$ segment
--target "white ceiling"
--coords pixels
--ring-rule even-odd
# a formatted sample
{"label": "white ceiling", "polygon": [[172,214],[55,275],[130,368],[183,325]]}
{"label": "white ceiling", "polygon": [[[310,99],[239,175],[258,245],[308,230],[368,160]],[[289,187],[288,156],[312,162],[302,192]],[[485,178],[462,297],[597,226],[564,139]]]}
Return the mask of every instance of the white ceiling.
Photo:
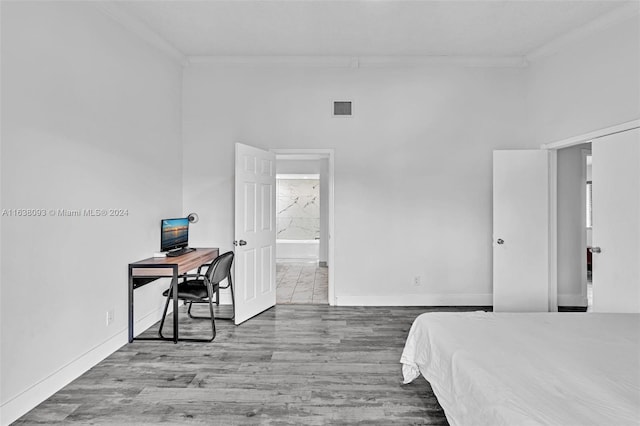
{"label": "white ceiling", "polygon": [[126,1],[118,1],[119,7],[142,22],[161,37],[187,56],[458,56],[524,56],[562,36],[630,2],[613,0],[596,1],[586,0],[511,0],[437,1],[365,0],[357,1],[335,0],[305,0],[291,1],[267,0],[203,1],[183,0],[161,1]]}

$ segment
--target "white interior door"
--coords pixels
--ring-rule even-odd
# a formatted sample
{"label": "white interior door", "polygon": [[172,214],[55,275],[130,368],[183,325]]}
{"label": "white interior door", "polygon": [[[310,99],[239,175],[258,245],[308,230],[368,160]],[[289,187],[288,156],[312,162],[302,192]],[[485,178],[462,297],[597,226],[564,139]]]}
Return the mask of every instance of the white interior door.
{"label": "white interior door", "polygon": [[593,310],[597,312],[640,312],[640,129],[634,129],[597,139],[592,142],[592,195],[593,227],[592,258]]}
{"label": "white interior door", "polygon": [[235,275],[234,289],[235,293],[235,324],[237,325],[275,305],[276,301],[275,258],[275,241],[276,237],[275,216],[275,154],[249,146],[237,143],[235,157]]}
{"label": "white interior door", "polygon": [[493,311],[514,312],[540,312],[549,311],[549,154],[546,150],[500,150],[493,153]]}

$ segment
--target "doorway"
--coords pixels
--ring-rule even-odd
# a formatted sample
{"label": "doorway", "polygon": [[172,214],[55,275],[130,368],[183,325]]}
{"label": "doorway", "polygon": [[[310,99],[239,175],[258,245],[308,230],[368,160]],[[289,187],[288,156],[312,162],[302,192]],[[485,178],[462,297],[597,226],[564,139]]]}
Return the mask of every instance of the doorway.
{"label": "doorway", "polygon": [[[541,146],[557,154],[557,165],[550,168],[552,182],[557,182],[557,194],[552,193],[551,226],[552,247],[557,247],[556,255],[550,257],[550,272],[549,282],[561,306],[589,306],[589,298],[595,312],[636,312],[640,311],[638,279],[640,269],[636,268],[640,244],[636,238],[640,226],[638,210],[638,181],[639,162],[638,147],[640,120],[635,120]],[[592,170],[593,198],[590,202],[593,210],[591,234],[592,272],[592,298],[587,295],[587,214],[585,210],[587,203],[587,155],[581,158],[579,151],[576,163],[584,171],[582,175],[573,173],[568,174],[572,182],[577,182],[578,186],[570,185],[574,190],[567,192],[571,198],[580,193],[582,201],[574,205],[580,208],[570,215],[564,214],[561,205],[570,198],[561,195],[562,175],[567,168],[561,167],[561,154],[586,143],[590,143],[593,157]],[[577,262],[565,261],[562,246],[566,242],[579,250],[571,250],[569,255],[579,255]],[[564,279],[567,272],[571,274],[584,275],[584,279]],[[582,291],[577,294],[565,291],[574,287],[574,281]],[[565,234],[568,229],[580,231],[573,238]],[[564,226],[563,217],[579,227]],[[575,297],[579,296],[583,303],[571,303],[579,300]]]}
{"label": "doorway", "polygon": [[587,312],[591,312],[593,308],[592,260],[593,260],[591,251],[592,243],[592,230],[593,232],[592,214],[592,157],[590,149],[584,149],[582,152],[585,170],[585,178],[583,190],[585,203],[584,201],[585,233],[585,240],[586,244],[583,248],[583,253],[585,253],[586,263],[583,279],[584,286],[587,299]]}
{"label": "doorway", "polygon": [[276,304],[334,304],[333,271],[333,250],[331,238],[331,228],[333,224],[333,150],[306,150],[273,150],[276,155]]}
{"label": "doorway", "polygon": [[586,143],[557,150],[557,249],[558,265],[557,298],[559,307],[583,310],[588,308],[587,270],[589,266],[589,233],[586,208],[587,203],[586,192],[588,176],[587,167],[587,156],[591,151],[591,143]]}
{"label": "doorway", "polygon": [[276,279],[277,285],[276,304],[328,304],[328,277],[326,261],[320,258],[320,244],[326,232],[321,232],[321,215],[323,214],[326,201],[320,183],[320,173],[280,173],[284,170],[288,172],[305,170],[320,172],[323,167],[323,160],[281,160],[276,162]]}

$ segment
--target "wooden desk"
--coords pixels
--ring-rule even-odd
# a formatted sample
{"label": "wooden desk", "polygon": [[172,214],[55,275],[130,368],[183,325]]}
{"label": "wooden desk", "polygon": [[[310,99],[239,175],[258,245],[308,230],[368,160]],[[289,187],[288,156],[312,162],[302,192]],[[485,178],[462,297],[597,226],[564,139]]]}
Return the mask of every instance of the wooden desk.
{"label": "wooden desk", "polygon": [[[219,255],[219,248],[199,248],[194,251],[178,257],[163,257],[157,258],[153,257],[128,264],[128,275],[129,307],[128,320],[129,342],[131,343],[134,339],[134,289],[146,284],[156,279],[164,277],[172,277],[173,299],[173,329],[174,331],[173,340],[176,344],[178,340],[178,276],[195,269],[204,264],[209,263]],[[143,340],[167,340],[160,337],[152,339],[147,338]]]}

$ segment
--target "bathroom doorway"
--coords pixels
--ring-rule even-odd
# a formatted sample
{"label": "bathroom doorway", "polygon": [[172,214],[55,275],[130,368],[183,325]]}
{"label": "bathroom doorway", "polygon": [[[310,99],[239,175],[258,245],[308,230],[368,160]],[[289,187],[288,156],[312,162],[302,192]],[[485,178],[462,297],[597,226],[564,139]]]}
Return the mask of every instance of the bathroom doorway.
{"label": "bathroom doorway", "polygon": [[329,219],[332,202],[332,177],[329,154],[280,153],[276,151],[276,281],[277,285],[276,304],[331,304],[330,291],[331,276]]}

